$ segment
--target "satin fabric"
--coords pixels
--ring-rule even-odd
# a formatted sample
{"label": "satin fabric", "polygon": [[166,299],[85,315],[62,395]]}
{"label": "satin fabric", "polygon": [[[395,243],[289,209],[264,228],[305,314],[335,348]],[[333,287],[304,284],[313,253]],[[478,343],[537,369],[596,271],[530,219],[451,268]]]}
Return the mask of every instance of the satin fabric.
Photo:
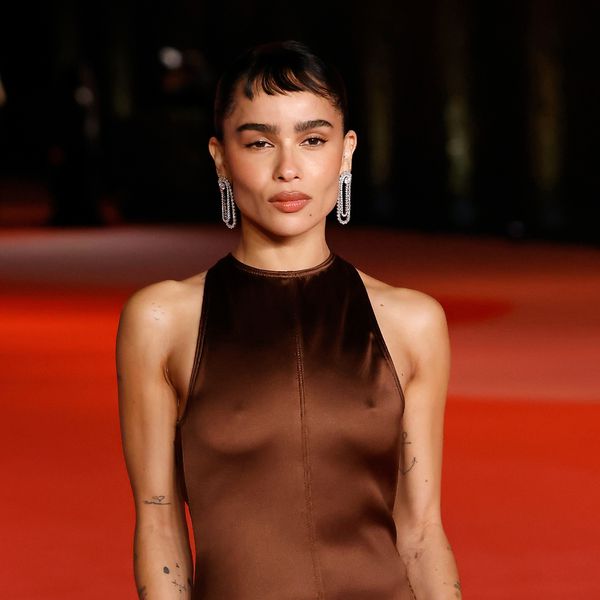
{"label": "satin fabric", "polygon": [[325,261],[311,268],[294,271],[270,271],[245,264],[229,253],[207,270],[195,356],[188,396],[178,423],[176,440],[178,473],[192,520],[196,554],[193,600],[400,600],[410,597],[405,568],[396,548],[396,529],[392,514],[398,474],[404,400],[403,392],[364,285],[356,269],[333,251]]}

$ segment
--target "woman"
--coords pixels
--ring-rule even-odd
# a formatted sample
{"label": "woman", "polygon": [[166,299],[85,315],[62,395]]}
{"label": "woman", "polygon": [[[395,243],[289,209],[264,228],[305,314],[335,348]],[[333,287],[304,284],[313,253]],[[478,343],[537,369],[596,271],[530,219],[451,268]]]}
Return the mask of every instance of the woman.
{"label": "woman", "polygon": [[[207,270],[182,281],[162,281],[135,292],[122,309],[117,342],[117,364],[123,449],[135,499],[134,571],[140,598],[190,598],[208,600],[343,599],[388,600],[461,597],[457,568],[440,519],[440,500],[443,418],[449,367],[449,343],[444,311],[436,300],[418,291],[393,287],[364,274],[328,248],[325,237],[326,216],[335,208],[341,224],[349,220],[351,159],[357,143],[356,132],[348,130],[345,91],[336,71],[298,42],[264,44],[242,54],[220,80],[215,103],[215,136],[208,141],[221,191],[223,221],[232,228],[240,221],[241,233],[237,248]],[[183,503],[189,504],[196,549],[194,576]]]}

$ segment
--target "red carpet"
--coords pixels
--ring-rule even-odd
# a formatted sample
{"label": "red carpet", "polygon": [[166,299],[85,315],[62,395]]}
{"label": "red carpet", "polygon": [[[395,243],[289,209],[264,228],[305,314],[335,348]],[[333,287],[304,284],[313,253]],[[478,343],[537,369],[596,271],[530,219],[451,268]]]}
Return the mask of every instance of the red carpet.
{"label": "red carpet", "polygon": [[[458,561],[465,599],[588,599],[600,597],[600,577],[596,564],[600,551],[600,482],[600,250],[454,236],[415,234],[333,227],[328,235],[330,247],[363,271],[397,285],[420,289],[437,297],[447,310],[452,346],[452,372],[446,416],[443,500],[445,526]],[[3,411],[2,433],[5,498],[0,525],[2,529],[0,598],[12,600],[136,598],[132,574],[133,503],[121,453],[114,372],[114,340],[120,306],[133,289],[164,278],[182,278],[203,270],[234,245],[236,234],[214,226],[191,228],[125,228],[69,231],[11,230],[0,235],[0,380]]]}

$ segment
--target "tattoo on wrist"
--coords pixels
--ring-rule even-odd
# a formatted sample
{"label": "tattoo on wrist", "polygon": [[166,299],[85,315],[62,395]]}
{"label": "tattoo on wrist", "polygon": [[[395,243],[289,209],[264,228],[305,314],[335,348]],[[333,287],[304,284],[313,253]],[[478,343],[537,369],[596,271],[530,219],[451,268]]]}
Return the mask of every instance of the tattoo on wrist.
{"label": "tattoo on wrist", "polygon": [[144,500],[144,503],[146,504],[167,505],[172,503],[168,502],[167,502],[163,500],[167,497],[163,495],[159,495],[161,496],[152,496],[152,500]]}

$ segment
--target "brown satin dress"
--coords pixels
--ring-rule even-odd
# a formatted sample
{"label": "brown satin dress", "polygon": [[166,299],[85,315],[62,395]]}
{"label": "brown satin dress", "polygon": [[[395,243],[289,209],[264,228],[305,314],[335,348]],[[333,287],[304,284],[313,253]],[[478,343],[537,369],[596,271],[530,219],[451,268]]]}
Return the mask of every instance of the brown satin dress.
{"label": "brown satin dress", "polygon": [[361,277],[353,266],[335,253],[314,267],[292,271],[265,270],[245,264],[229,253],[207,270],[190,390],[177,429],[176,443],[178,475],[190,510],[196,548],[193,600],[399,600],[412,597],[407,584],[406,572],[395,545],[396,529],[392,514],[398,475],[404,396]]}

